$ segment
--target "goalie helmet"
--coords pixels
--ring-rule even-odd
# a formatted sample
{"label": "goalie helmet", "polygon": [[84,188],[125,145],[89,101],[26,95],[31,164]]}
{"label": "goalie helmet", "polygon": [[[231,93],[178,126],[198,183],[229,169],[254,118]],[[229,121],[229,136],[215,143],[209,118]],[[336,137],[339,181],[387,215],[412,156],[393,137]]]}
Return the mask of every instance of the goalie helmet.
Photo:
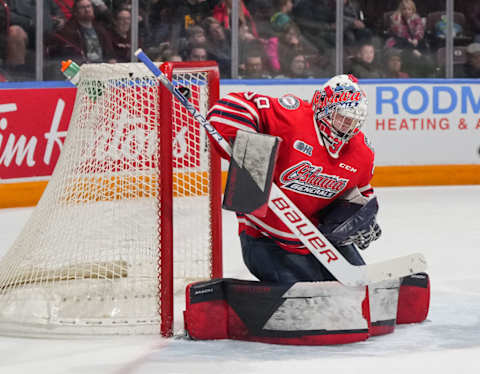
{"label": "goalie helmet", "polygon": [[331,157],[338,158],[340,152],[343,147],[351,138],[357,134],[365,122],[367,115],[367,99],[364,92],[357,83],[359,81],[353,76],[344,74],[335,76],[326,82],[320,90],[315,91],[312,102],[315,120],[318,126],[319,134],[322,139],[323,143]]}

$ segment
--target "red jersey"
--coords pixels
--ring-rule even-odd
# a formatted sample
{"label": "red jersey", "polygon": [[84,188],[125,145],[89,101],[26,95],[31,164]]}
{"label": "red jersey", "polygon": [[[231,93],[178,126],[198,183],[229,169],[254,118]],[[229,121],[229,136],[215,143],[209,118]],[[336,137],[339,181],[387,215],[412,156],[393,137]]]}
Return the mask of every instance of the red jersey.
{"label": "red jersey", "polygon": [[[325,148],[314,119],[314,114],[311,105],[293,95],[287,95],[276,98],[249,92],[245,93],[232,93],[217,101],[208,114],[209,122],[232,144],[238,129],[277,136],[281,139],[273,180],[308,218],[316,225],[318,224],[317,213],[348,190],[355,187],[365,196],[370,196],[373,192],[370,182],[373,174],[374,153],[365,135],[361,132],[354,136],[343,148],[338,159],[331,158]],[[308,254],[309,252],[298,239],[272,211],[268,210],[267,216],[261,218],[250,215],[238,215],[240,232],[244,231],[253,237],[267,236],[274,240],[281,248],[295,253]]]}

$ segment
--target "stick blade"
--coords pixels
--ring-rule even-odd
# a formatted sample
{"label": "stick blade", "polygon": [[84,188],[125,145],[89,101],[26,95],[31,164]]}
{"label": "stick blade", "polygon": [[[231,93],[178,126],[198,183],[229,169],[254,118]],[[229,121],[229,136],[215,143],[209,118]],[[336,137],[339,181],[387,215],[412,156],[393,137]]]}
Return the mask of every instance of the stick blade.
{"label": "stick blade", "polygon": [[400,278],[425,271],[427,267],[427,263],[423,254],[419,253],[415,253],[409,255],[371,264],[367,265],[367,283],[370,284],[387,280],[391,280]]}

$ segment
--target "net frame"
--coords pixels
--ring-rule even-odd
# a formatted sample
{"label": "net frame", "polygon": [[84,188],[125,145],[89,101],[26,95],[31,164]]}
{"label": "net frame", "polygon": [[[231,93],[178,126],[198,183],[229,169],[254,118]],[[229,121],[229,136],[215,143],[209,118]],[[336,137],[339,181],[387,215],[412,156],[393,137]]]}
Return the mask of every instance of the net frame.
{"label": "net frame", "polygon": [[[157,268],[157,296],[146,295],[149,291],[142,290],[142,271],[138,283],[134,302],[140,304],[133,309],[141,309],[143,305],[153,306],[151,300],[158,298],[158,318],[150,316],[147,322],[136,316],[134,323],[146,325],[158,325],[158,330],[164,337],[173,335],[175,277],[180,272],[174,267],[175,252],[175,243],[174,212],[175,208],[174,195],[180,195],[179,186],[174,187],[174,180],[182,179],[181,191],[187,190],[188,183],[197,184],[196,179],[185,173],[186,177],[181,177],[182,171],[174,173],[173,169],[178,167],[172,155],[172,144],[175,124],[180,116],[184,122],[188,114],[180,108],[168,90],[153,77],[142,64],[115,64],[115,75],[119,72],[128,73],[127,78],[122,77],[118,82],[114,83],[114,89],[130,86],[128,75],[139,71],[147,77],[140,84],[144,86],[157,82],[151,90],[156,92],[157,102],[152,104],[152,110],[158,112],[158,119],[154,112],[152,121],[157,128],[157,140],[147,139],[143,144],[158,142],[156,158],[158,162],[158,171],[155,182],[145,190],[141,190],[147,183],[147,179],[155,179],[155,177],[117,174],[109,179],[100,176],[99,178],[91,177],[76,180],[74,185],[84,185],[80,193],[72,188],[64,188],[59,194],[56,190],[58,182],[52,182],[59,173],[61,180],[70,179],[69,174],[62,176],[62,172],[55,169],[50,182],[31,218],[23,230],[32,225],[40,234],[39,221],[50,220],[49,216],[39,218],[35,213],[39,206],[45,206],[52,200],[67,203],[74,198],[94,204],[100,200],[99,206],[110,204],[119,197],[128,200],[133,194],[137,197],[156,196],[159,210],[161,208],[161,218],[157,227],[157,263],[149,265],[150,273],[144,272],[151,278],[151,272]],[[38,306],[37,300],[31,301],[23,300],[16,305],[7,305],[8,291],[18,292],[21,300],[21,292],[25,293],[25,299],[30,298],[36,299],[37,285],[51,291],[56,284],[74,282],[80,280],[80,288],[85,288],[85,297],[92,298],[90,292],[90,283],[97,282],[101,285],[97,288],[109,288],[111,283],[120,283],[132,273],[132,265],[121,258],[113,260],[107,256],[105,261],[101,256],[92,263],[92,261],[81,262],[77,261],[73,264],[61,262],[53,269],[38,266],[27,261],[20,275],[16,274],[15,266],[23,263],[30,253],[26,252],[19,253],[19,258],[15,260],[15,253],[11,254],[12,249],[0,261],[0,334],[44,336],[44,333],[32,333],[29,329],[31,324],[16,326],[16,330],[4,329],[3,316],[15,317],[14,308],[27,309]],[[209,253],[208,277],[222,277],[221,236],[221,180],[220,157],[207,142],[205,133],[198,141],[207,149],[209,170],[203,173],[208,173],[209,220],[210,218],[209,233],[210,242]],[[207,99],[203,98],[204,90],[197,94],[199,101],[205,101],[203,105],[207,110],[219,96],[219,77],[218,68],[215,62],[183,63],[163,63],[161,68],[170,80],[179,83],[184,75],[200,74],[206,78],[203,84],[200,78],[197,86],[205,85],[207,90]],[[61,322],[68,327],[65,334],[76,334],[74,325],[89,328],[93,335],[107,333],[118,334],[117,327],[125,319],[125,325],[131,322],[124,315],[110,322],[87,319],[89,306],[86,312],[78,311],[79,319],[65,319]],[[83,97],[78,93],[75,105],[91,105],[94,110],[90,113],[80,113],[81,120],[95,122],[100,118],[95,108],[95,103],[106,99],[109,92],[103,89],[116,77],[107,77],[102,82],[103,76],[99,73],[100,77],[98,83],[91,86],[83,87]],[[81,154],[82,157],[93,149],[95,153],[106,149],[117,154],[124,152],[125,145],[119,145],[120,140],[107,138],[113,129],[106,127],[95,142],[95,146],[88,144]],[[134,106],[136,101],[144,99],[133,91],[133,95],[125,95],[120,100]],[[64,145],[67,149],[67,143],[75,140],[75,126],[71,126]],[[141,328],[128,329],[128,333],[151,333],[151,328]],[[96,167],[102,168],[107,163],[105,155],[100,155]],[[93,68],[107,71],[114,65],[106,64],[96,64]],[[12,247],[22,246],[23,231]],[[57,165],[69,162],[63,160],[68,152],[62,152]],[[42,324],[49,329],[49,321],[43,316]],[[50,331],[46,331],[46,335],[55,335],[55,329],[50,326]],[[68,294],[59,293],[55,298],[69,298]],[[120,311],[125,304],[133,301],[119,301]],[[126,187],[124,192],[117,191],[119,185]],[[107,301],[115,309],[117,301]],[[75,227],[67,227],[67,231],[74,231]],[[194,120],[190,118],[189,121],[199,127]],[[76,211],[66,217],[75,217]],[[109,115],[115,116],[119,114],[113,111]],[[128,219],[129,207],[124,218]],[[186,283],[194,279],[183,279]],[[93,66],[85,66],[86,71]],[[143,299],[150,300],[148,305]],[[74,302],[69,308],[75,308]],[[120,133],[124,130],[121,124]],[[37,315],[32,319],[40,319]],[[82,65],[81,73],[85,70]],[[48,308],[44,304],[40,307]],[[97,214],[97,210],[92,211]]]}

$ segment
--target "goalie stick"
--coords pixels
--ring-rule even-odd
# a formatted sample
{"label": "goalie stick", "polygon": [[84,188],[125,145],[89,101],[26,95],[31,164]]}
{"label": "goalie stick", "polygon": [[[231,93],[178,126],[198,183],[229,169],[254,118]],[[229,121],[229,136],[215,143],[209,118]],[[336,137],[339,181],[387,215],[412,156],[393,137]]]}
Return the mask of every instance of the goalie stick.
{"label": "goalie stick", "polygon": [[[417,253],[368,265],[351,265],[340,253],[296,206],[277,185],[273,182],[268,206],[281,220],[302,242],[305,246],[314,256],[338,281],[347,286],[358,287],[383,281],[398,278],[425,271],[426,267],[426,262],[423,254]],[[227,154],[232,155],[232,149],[230,145],[208,120],[198,111],[168,78],[150,59],[142,50],[138,49],[135,54],[146,66],[199,123]]]}

